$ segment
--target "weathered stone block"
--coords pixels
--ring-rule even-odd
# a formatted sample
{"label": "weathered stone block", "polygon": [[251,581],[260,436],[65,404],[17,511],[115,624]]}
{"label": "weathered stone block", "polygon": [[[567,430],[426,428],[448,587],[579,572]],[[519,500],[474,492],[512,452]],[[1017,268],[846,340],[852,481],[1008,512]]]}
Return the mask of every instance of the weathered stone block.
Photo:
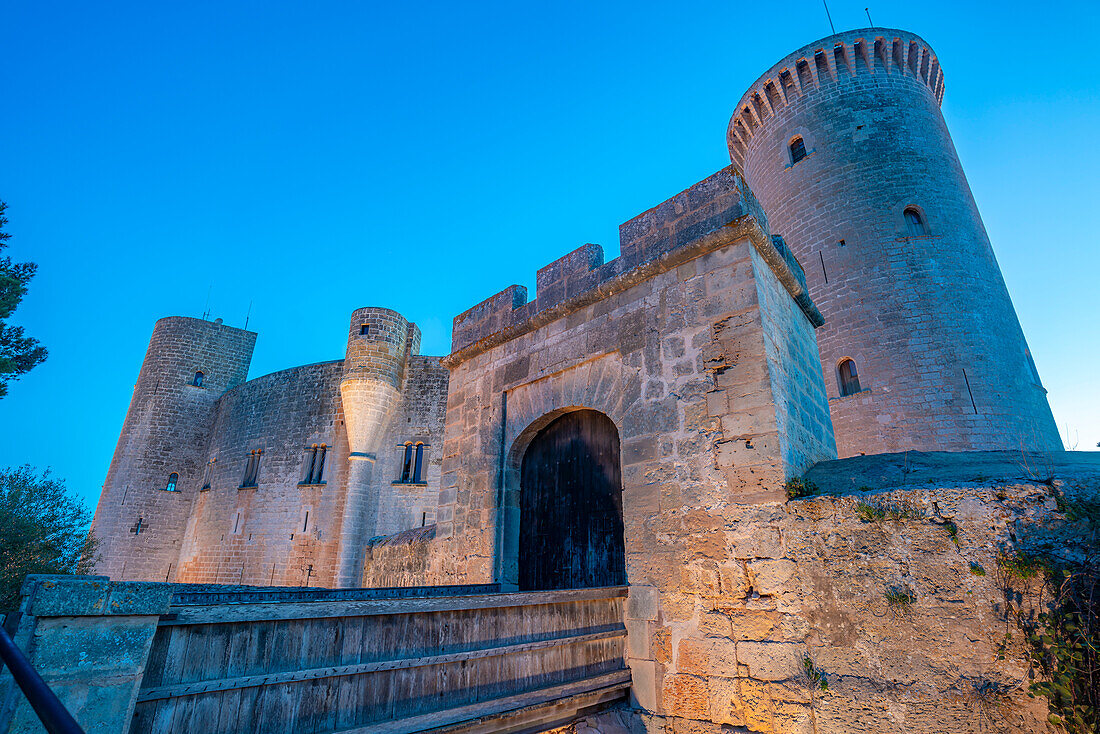
{"label": "weathered stone block", "polygon": [[762,595],[776,595],[788,590],[790,582],[796,571],[796,563],[783,559],[761,559],[748,562],[748,566],[752,577],[752,585],[755,591]]}
{"label": "weathered stone block", "polygon": [[802,666],[802,659],[805,649],[803,645],[792,643],[768,642],[745,642],[737,642],[737,661],[748,667],[748,675],[753,678],[766,681],[777,681],[791,679],[801,674]]}
{"label": "weathered stone block", "polygon": [[694,676],[677,674],[665,677],[661,701],[663,712],[669,715],[691,719],[709,719],[709,692],[706,679]]}
{"label": "weathered stone block", "polygon": [[658,605],[659,593],[657,587],[632,584],[629,588],[625,611],[625,615],[627,619],[656,621],[658,617]]}

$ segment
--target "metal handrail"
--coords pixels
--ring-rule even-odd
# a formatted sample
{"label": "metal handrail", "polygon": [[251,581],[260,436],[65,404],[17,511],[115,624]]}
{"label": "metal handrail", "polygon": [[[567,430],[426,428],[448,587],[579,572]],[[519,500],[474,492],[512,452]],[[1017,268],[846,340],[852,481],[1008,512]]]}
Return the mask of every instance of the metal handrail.
{"label": "metal handrail", "polygon": [[0,626],[0,659],[9,669],[16,683],[22,691],[44,727],[49,734],[84,734],[83,730],[42,678],[2,626]]}

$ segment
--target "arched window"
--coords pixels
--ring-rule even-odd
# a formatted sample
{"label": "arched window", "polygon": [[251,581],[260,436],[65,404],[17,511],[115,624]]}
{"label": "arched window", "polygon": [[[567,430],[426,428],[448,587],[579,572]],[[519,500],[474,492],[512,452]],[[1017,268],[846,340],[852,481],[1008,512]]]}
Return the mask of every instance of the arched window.
{"label": "arched window", "polygon": [[401,463],[401,470],[398,481],[402,483],[406,483],[411,481],[414,456],[414,445],[410,442],[402,446],[403,453]]}
{"label": "arched window", "polygon": [[327,444],[313,444],[311,447],[306,449],[306,454],[303,480],[299,483],[303,485],[324,484],[323,480],[324,464],[327,451]]}
{"label": "arched window", "polygon": [[172,492],[177,491],[177,485],[179,477],[178,473],[173,472],[169,475],[166,490]]}
{"label": "arched window", "polygon": [[851,358],[845,358],[839,363],[838,368],[839,392],[840,396],[846,396],[854,394],[861,390],[855,363]]}
{"label": "arched window", "polygon": [[423,482],[423,461],[424,443],[417,443],[415,449],[415,458],[412,482],[419,483]]}
{"label": "arched window", "polygon": [[424,476],[426,469],[425,456],[424,456],[427,445],[422,442],[410,442],[398,446],[400,453],[399,459],[401,468],[395,483],[410,483],[419,484],[425,482]]}
{"label": "arched window", "polygon": [[921,214],[915,207],[907,207],[904,211],[904,216],[909,236],[924,236],[928,234],[928,231]]}
{"label": "arched window", "polygon": [[792,165],[805,158],[807,154],[804,141],[801,136],[796,136],[789,142],[789,148]]}
{"label": "arched window", "polygon": [[202,387],[204,379],[204,373],[201,371],[196,371],[193,380],[192,385],[196,387]]}

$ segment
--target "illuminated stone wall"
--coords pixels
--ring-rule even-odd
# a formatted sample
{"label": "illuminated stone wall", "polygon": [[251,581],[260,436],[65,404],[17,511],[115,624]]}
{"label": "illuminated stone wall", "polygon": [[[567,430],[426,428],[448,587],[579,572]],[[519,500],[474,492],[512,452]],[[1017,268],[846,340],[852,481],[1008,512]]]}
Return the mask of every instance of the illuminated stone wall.
{"label": "illuminated stone wall", "polygon": [[[383,319],[400,325],[400,356],[389,368],[388,414],[378,417],[370,475],[349,493],[349,442],[340,387],[347,379],[346,359],[297,367],[244,382],[255,334],[196,319],[172,318],[158,322],[96,516],[95,529],[105,548],[99,571],[119,580],[175,581],[264,585],[358,586],[364,546],[371,537],[434,524],[438,493],[447,377],[439,357],[419,356],[419,332],[399,315],[385,309],[361,309],[353,314],[349,350],[358,363],[369,364],[376,356],[357,332],[368,317],[380,337]],[[400,461],[405,441],[426,443],[422,483],[400,483]],[[306,471],[316,447],[326,448],[321,482],[310,481]],[[255,486],[242,486],[251,453],[261,452]],[[175,492],[165,491],[170,471],[181,475]],[[203,387],[191,386],[196,369],[205,370]],[[352,576],[342,580],[338,573],[343,558]],[[364,410],[359,413],[360,429],[373,418]],[[140,532],[129,532],[141,518]]]}
{"label": "illuminated stone wall", "polygon": [[805,295],[796,271],[751,213],[752,201],[736,176],[726,169],[623,225],[622,257],[606,264],[590,244],[539,270],[540,291],[530,307],[517,303],[515,287],[455,318],[454,352],[445,361],[451,370],[437,534],[440,578],[448,583],[518,582],[519,467],[526,447],[541,428],[566,411],[584,408],[600,411],[614,421],[620,439],[627,574],[630,585],[678,584],[681,567],[693,558],[680,549],[705,531],[705,520],[716,505],[773,501],[784,496],[783,481],[836,454],[812,334],[817,313]]}
{"label": "illuminated stone wall", "polygon": [[[938,57],[924,40],[910,32],[881,28],[847,31],[807,45],[781,60],[755,82],[739,101],[727,131],[731,158],[762,203],[773,233],[783,236],[806,269],[810,294],[826,319],[817,336],[840,456],[907,450],[1062,449],[1061,441],[993,250],[940,109],[945,79]],[[841,396],[838,366],[843,359],[855,360],[861,392]],[[910,233],[903,212],[914,206],[924,221],[924,231]],[[788,146],[798,136],[808,155],[795,161]]]}
{"label": "illuminated stone wall", "polygon": [[[101,544],[98,572],[119,579],[164,581],[174,571],[191,506],[201,487],[207,458],[206,450],[220,395],[245,381],[257,334],[215,322],[183,317],[170,317],[157,320],[136,385],[91,527]],[[180,475],[174,491],[169,491],[169,476],[174,473]],[[193,384],[199,371],[204,374],[201,386]]]}

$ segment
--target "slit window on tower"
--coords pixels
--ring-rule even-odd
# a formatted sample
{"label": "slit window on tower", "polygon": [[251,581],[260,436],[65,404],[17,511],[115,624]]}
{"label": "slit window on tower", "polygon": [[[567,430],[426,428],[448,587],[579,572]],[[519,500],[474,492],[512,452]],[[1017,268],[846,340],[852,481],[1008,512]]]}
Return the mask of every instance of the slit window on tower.
{"label": "slit window on tower", "polygon": [[177,485],[179,478],[179,474],[174,472],[169,474],[168,481],[166,487],[165,486],[166,491],[174,492],[177,491]]}
{"label": "slit window on tower", "polygon": [[804,140],[801,136],[796,136],[789,144],[789,148],[792,165],[799,162],[807,156]]}
{"label": "slit window on tower", "polygon": [[204,373],[201,371],[196,371],[193,378],[192,385],[196,387],[203,387],[204,377]]}
{"label": "slit window on tower", "polygon": [[250,452],[241,485],[241,488],[253,488],[257,486],[258,474],[262,450],[257,449]]}
{"label": "slit window on tower", "polygon": [[303,478],[300,484],[306,485],[313,484],[324,484],[323,476],[325,460],[327,452],[327,444],[313,444],[310,448],[306,449],[305,464]]}
{"label": "slit window on tower", "polygon": [[838,368],[838,377],[840,396],[846,396],[854,394],[861,390],[855,363],[852,359],[846,358],[839,363]]}
{"label": "slit window on tower", "polygon": [[920,212],[914,207],[909,207],[904,210],[904,216],[909,236],[924,236],[929,233]]}
{"label": "slit window on tower", "polygon": [[359,334],[361,336],[369,336],[370,332],[370,328],[369,324],[361,324]]}

